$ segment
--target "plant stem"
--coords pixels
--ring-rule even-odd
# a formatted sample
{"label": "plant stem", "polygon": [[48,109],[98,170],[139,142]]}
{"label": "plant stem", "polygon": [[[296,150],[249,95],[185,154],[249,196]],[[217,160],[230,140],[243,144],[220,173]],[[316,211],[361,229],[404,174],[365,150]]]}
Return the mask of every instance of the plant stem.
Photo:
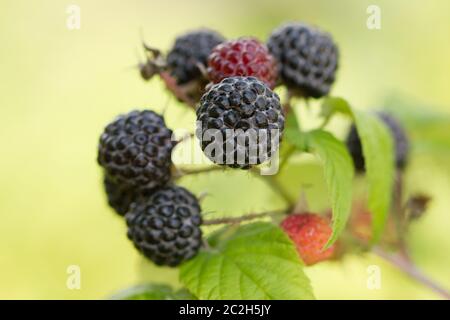
{"label": "plant stem", "polygon": [[223,168],[219,166],[210,166],[210,167],[194,169],[182,169],[178,171],[180,171],[175,177],[175,179],[179,179],[185,176],[211,172],[218,171],[224,171],[224,168]]}
{"label": "plant stem", "polygon": [[269,216],[279,214],[283,214],[287,212],[287,210],[274,210],[276,211],[271,211],[259,213],[252,213],[244,215],[237,217],[228,217],[213,219],[205,220],[203,221],[203,225],[207,225],[228,224],[234,224],[252,220]]}
{"label": "plant stem", "polygon": [[379,247],[374,247],[372,250],[373,253],[395,266],[402,271],[407,274],[414,279],[430,289],[444,298],[450,301],[450,292],[424,274],[408,259],[401,255],[389,253],[385,251]]}

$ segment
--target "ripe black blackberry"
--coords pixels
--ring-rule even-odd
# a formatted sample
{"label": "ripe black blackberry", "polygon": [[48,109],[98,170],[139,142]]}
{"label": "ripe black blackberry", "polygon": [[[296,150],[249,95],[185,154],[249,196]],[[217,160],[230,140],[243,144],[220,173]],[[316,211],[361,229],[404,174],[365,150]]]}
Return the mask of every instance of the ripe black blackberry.
{"label": "ripe black blackberry", "polygon": [[290,23],[284,25],[273,31],[268,41],[269,52],[275,57],[279,64],[281,80],[291,89],[292,93],[300,96],[318,98],[328,94],[335,79],[335,74],[338,67],[338,49],[329,34],[323,32],[318,29],[302,23]]}
{"label": "ripe black blackberry", "polygon": [[169,72],[176,80],[178,85],[186,84],[192,81],[207,82],[198,66],[200,64],[206,67],[208,57],[215,46],[221,43],[225,40],[220,34],[214,31],[206,29],[202,29],[189,32],[176,38],[174,45],[167,57],[167,61]]}
{"label": "ripe black blackberry", "polygon": [[213,86],[201,99],[197,112],[197,127],[196,134],[201,143],[201,147],[207,157],[212,161],[221,165],[225,165],[235,168],[248,169],[253,165],[261,163],[269,159],[278,148],[284,126],[284,117],[278,95],[271,90],[266,84],[253,77],[230,77]]}
{"label": "ripe black blackberry", "polygon": [[196,255],[202,244],[202,234],[200,226],[202,224],[201,211],[198,201],[190,192],[183,188],[178,186],[168,186],[158,189],[146,199],[135,202],[131,205],[129,212],[125,215],[128,228],[127,236],[138,250],[157,265],[166,265],[174,267]]}
{"label": "ripe black blackberry", "polygon": [[[395,148],[395,160],[397,169],[404,169],[407,163],[409,150],[409,141],[403,128],[393,117],[386,113],[382,112],[378,112],[377,114],[382,121],[387,125],[393,137]],[[353,159],[354,164],[357,171],[361,172],[365,171],[365,162],[360,139],[355,125],[352,125],[346,141],[348,149]]]}
{"label": "ripe black blackberry", "polygon": [[171,141],[172,131],[165,126],[164,119],[153,111],[146,110],[144,111],[133,111],[127,114],[118,116],[112,123],[108,124],[100,138],[98,150],[98,162],[104,169],[107,176],[114,182],[124,187],[141,188],[149,189],[163,185],[169,181],[171,177],[171,152],[175,142]]}

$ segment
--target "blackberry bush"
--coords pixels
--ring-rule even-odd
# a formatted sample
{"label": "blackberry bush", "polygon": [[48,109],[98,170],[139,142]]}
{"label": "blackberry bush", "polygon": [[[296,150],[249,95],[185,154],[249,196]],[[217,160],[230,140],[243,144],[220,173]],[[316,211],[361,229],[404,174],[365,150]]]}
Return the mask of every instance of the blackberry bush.
{"label": "blackberry bush", "polygon": [[[370,251],[406,270],[414,270],[411,274],[426,284],[430,283],[404,255],[407,250],[405,240],[411,221],[417,221],[423,216],[430,198],[422,194],[410,196],[403,193],[403,176],[406,162],[409,151],[409,141],[399,123],[385,113],[363,112],[355,109],[342,97],[327,97],[335,80],[339,56],[337,47],[330,35],[303,23],[289,23],[275,30],[268,40],[268,49],[254,38],[241,38],[227,42],[215,32],[203,30],[189,33],[177,38],[166,59],[158,49],[144,46],[149,55],[148,60],[141,68],[141,75],[146,80],[158,73],[171,91],[181,100],[190,104],[196,112],[196,130],[185,137],[198,139],[203,153],[214,163],[199,168],[183,167],[184,163],[172,164],[171,155],[175,143],[171,141],[171,129],[167,128],[163,118],[152,111],[134,111],[120,116],[106,127],[100,139],[98,154],[109,204],[119,215],[125,215],[129,238],[140,253],[156,265],[178,267],[185,298],[202,299],[314,299],[313,287],[303,269],[317,263],[338,262],[343,255]],[[203,216],[198,199],[186,189],[176,184],[187,175],[206,174],[216,170],[224,171],[244,168],[251,184],[252,175],[264,181],[273,192],[268,199],[261,199],[254,207],[270,202],[279,203],[280,209],[229,216],[223,215],[224,207],[214,208]],[[322,212],[310,213],[305,195],[293,194],[303,188],[300,182],[288,177],[308,173],[311,160],[323,165],[323,178],[310,184],[324,184],[328,190],[329,207]],[[234,191],[234,183],[225,183],[212,177],[202,189],[217,197],[234,192],[243,192],[231,198],[237,202],[255,191],[252,184]],[[337,138],[326,124],[337,114],[345,115],[354,123],[346,143]],[[176,299],[180,295],[169,287],[149,285],[141,288],[137,296]],[[319,120],[309,124],[297,107],[310,97],[322,98],[319,112],[309,114]],[[359,170],[366,168],[367,195],[353,192],[355,168]],[[283,103],[272,89],[277,80],[289,93]],[[450,299],[446,290],[432,283],[433,289]],[[273,170],[265,171],[267,159]],[[291,100],[293,93],[298,99]]]}

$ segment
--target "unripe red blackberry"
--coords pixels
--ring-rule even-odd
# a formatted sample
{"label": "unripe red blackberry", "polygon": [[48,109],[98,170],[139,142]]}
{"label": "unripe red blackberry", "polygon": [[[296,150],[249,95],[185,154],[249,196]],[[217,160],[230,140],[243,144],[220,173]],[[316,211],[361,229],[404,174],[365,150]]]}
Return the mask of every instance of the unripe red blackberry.
{"label": "unripe red blackberry", "polygon": [[329,34],[323,32],[318,29],[302,23],[289,23],[282,26],[273,31],[268,41],[269,52],[273,55],[279,64],[280,76],[282,81],[290,88],[291,92],[297,95],[308,97],[319,98],[328,94],[335,79],[335,74],[338,67],[338,49]]}
{"label": "unripe red blackberry", "polygon": [[209,78],[213,83],[217,83],[228,77],[239,76],[253,76],[266,83],[271,89],[275,86],[278,74],[275,60],[268,51],[267,47],[256,39],[252,38],[242,38],[225,42],[215,47],[208,58],[208,74]]}
{"label": "unripe red blackberry", "polygon": [[202,234],[200,226],[202,224],[201,211],[198,201],[191,193],[182,187],[174,186],[167,186],[158,189],[145,200],[134,202],[131,206],[129,212],[125,215],[128,228],[127,236],[133,242],[135,247],[145,256],[158,265],[166,265],[174,267],[185,261],[190,259],[196,255],[200,248],[202,243]]}
{"label": "unripe red blackberry", "polygon": [[282,228],[294,243],[300,256],[306,265],[312,265],[321,261],[332,258],[335,252],[336,245],[335,244],[323,251],[324,247],[332,233],[332,228],[330,227],[328,219],[325,218],[316,214],[308,213],[303,213],[299,214],[291,214],[280,223]]}
{"label": "unripe red blackberry", "polygon": [[111,180],[120,185],[126,187],[151,189],[152,188],[163,185],[169,181],[171,177],[171,152],[175,142],[171,141],[172,131],[165,126],[164,119],[153,111],[146,110],[144,111],[133,111],[127,114],[118,116],[112,123],[108,124],[100,138],[98,150],[98,162],[104,169],[106,174]]}
{"label": "unripe red blackberry", "polygon": [[248,169],[253,165],[261,163],[269,159],[277,151],[284,127],[284,117],[278,95],[271,90],[266,84],[253,77],[230,77],[211,87],[209,91],[203,95],[197,110],[197,127],[196,134],[200,141],[202,150],[209,159],[217,164],[229,166],[235,168]]}
{"label": "unripe red blackberry", "polygon": [[189,32],[176,38],[175,42],[167,57],[168,68],[171,75],[176,80],[178,85],[182,85],[194,81],[206,82],[199,68],[199,64],[206,67],[208,58],[213,48],[224,41],[224,38],[218,33],[214,31],[206,29],[201,29]]}
{"label": "unripe red blackberry", "polygon": [[[409,151],[409,141],[403,128],[397,120],[388,114],[383,112],[378,112],[377,114],[382,121],[386,124],[392,135],[395,149],[395,160],[397,169],[404,169],[407,163]],[[355,125],[352,125],[346,141],[348,149],[353,159],[354,164],[357,171],[361,172],[365,171],[365,162],[361,142]]]}

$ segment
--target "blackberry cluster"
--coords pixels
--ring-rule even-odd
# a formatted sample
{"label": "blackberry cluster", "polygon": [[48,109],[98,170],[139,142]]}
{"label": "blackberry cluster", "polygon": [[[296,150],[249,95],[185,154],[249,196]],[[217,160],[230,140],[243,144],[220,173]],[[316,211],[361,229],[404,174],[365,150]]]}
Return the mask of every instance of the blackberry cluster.
{"label": "blackberry cluster", "polygon": [[171,179],[171,153],[174,143],[171,139],[172,131],[165,126],[164,119],[153,111],[144,110],[146,111],[133,111],[129,113],[118,117],[106,127],[100,138],[98,150],[98,163],[103,167],[108,178],[118,184],[128,187],[149,189],[166,184]]}
{"label": "blackberry cluster", "polygon": [[[402,127],[393,117],[388,114],[380,111],[377,115],[388,127],[393,137],[395,148],[395,160],[397,169],[404,169],[407,163],[409,150],[409,141]],[[361,172],[365,171],[365,163],[360,138],[357,132],[356,126],[352,125],[346,141],[348,149],[353,159],[354,164],[357,171]]]}
{"label": "blackberry cluster", "polygon": [[278,148],[285,121],[278,95],[262,82],[254,77],[232,77],[227,78],[216,84],[202,97],[197,112],[197,127],[196,134],[201,142],[201,148],[209,159],[217,164],[229,166],[235,168],[247,169],[255,164],[259,164],[269,159]]}
{"label": "blackberry cluster", "polygon": [[206,82],[198,66],[200,64],[206,67],[208,57],[215,46],[223,42],[224,38],[218,33],[214,31],[205,29],[190,32],[176,38],[174,45],[167,57],[167,63],[171,74],[176,80],[178,85],[182,85],[194,81]]}
{"label": "blackberry cluster", "polygon": [[254,38],[242,38],[225,42],[215,47],[210,55],[208,59],[208,74],[209,78],[213,83],[217,83],[225,78],[235,76],[253,76],[264,82],[271,88],[275,86],[278,75],[275,60],[269,53],[267,47]]}
{"label": "blackberry cluster", "polygon": [[275,57],[279,64],[281,80],[290,88],[293,93],[306,97],[319,98],[328,94],[335,79],[335,74],[338,67],[338,50],[330,35],[327,34],[317,29],[302,23],[291,23],[282,26],[274,31],[271,35],[268,41],[268,47],[271,54]]}
{"label": "blackberry cluster", "polygon": [[174,186],[167,186],[157,190],[147,199],[135,202],[131,206],[129,212],[125,215],[128,228],[128,237],[134,244],[137,249],[144,255],[158,265],[166,265],[174,267],[196,255],[200,248],[202,243],[202,233],[200,227],[202,223],[202,219],[200,214],[201,210],[197,199],[188,191],[182,187]]}

